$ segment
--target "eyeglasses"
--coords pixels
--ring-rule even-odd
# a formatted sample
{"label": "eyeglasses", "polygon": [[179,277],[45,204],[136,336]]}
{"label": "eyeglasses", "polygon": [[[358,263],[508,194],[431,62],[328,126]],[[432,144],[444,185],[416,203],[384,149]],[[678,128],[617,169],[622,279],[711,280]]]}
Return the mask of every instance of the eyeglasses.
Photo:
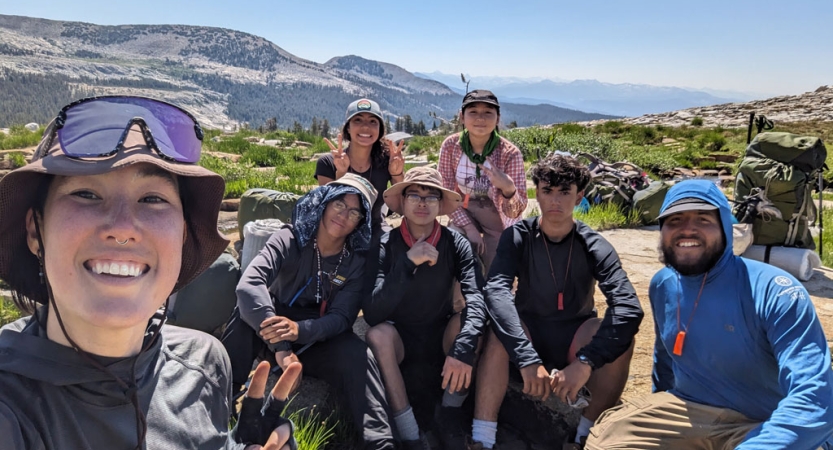
{"label": "eyeglasses", "polygon": [[[192,114],[179,107],[162,101],[142,97],[124,96],[104,96],[83,99],[72,103],[62,108],[56,119],[52,138],[57,137],[62,150],[67,156],[80,159],[109,157],[121,150],[130,129],[133,125],[138,125],[148,146],[153,149],[164,159],[186,163],[196,163],[200,158],[203,130]],[[52,145],[50,141],[44,150],[48,149]]]}
{"label": "eyeglasses", "polygon": [[331,202],[333,209],[339,216],[342,212],[347,211],[348,219],[354,223],[358,223],[364,218],[364,214],[358,209],[354,208],[349,208],[347,204],[341,200],[336,200]]}
{"label": "eyeglasses", "polygon": [[417,194],[412,193],[410,194],[406,194],[404,195],[407,202],[412,205],[417,205],[423,202],[428,206],[432,207],[438,205],[441,199],[441,197],[433,195],[426,196],[424,197]]}

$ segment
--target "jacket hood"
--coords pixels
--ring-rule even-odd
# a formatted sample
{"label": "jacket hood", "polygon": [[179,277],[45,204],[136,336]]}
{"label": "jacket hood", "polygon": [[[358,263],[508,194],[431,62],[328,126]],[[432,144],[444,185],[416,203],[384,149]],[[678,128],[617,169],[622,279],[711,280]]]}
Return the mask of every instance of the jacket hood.
{"label": "jacket hood", "polygon": [[[27,317],[0,328],[0,373],[6,372],[57,386],[74,386],[80,388],[76,391],[91,404],[110,405],[130,402],[123,388],[108,374],[96,368],[83,356],[70,347],[64,346],[48,339],[45,330],[34,317]],[[135,371],[136,386],[141,386],[152,377],[154,364],[159,355],[163,339],[161,334],[151,346],[137,356]],[[133,358],[112,358],[89,355],[129,385],[133,379]]]}
{"label": "jacket hood", "polygon": [[695,198],[706,202],[718,208],[718,211],[726,244],[722,255],[720,259],[716,264],[714,268],[722,268],[730,259],[734,258],[733,250],[733,225],[731,208],[727,199],[714,182],[706,180],[686,180],[678,183],[669,189],[661,208],[660,214],[664,213],[672,203],[685,198]]}

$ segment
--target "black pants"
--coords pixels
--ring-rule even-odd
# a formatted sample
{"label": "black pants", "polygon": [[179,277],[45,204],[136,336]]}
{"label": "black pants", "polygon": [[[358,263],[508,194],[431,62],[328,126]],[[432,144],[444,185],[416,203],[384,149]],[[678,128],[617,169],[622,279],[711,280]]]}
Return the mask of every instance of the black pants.
{"label": "black pants", "polygon": [[[394,443],[388,415],[388,408],[384,388],[376,361],[367,345],[351,331],[347,331],[325,341],[317,342],[298,355],[305,374],[325,381],[332,386],[344,401],[351,415],[355,428],[360,431],[364,442],[364,449],[371,450],[394,449]],[[274,359],[267,346],[247,324],[240,317],[236,308],[222,341],[231,359],[234,385],[242,385],[247,381],[254,361],[259,358]],[[297,351],[301,346],[294,345],[293,349]]]}

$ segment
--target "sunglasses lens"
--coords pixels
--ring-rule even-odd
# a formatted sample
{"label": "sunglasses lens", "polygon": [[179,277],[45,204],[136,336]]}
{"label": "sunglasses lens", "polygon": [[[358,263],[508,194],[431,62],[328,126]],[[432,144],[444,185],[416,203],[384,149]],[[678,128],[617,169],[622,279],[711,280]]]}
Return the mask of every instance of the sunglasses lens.
{"label": "sunglasses lens", "polygon": [[102,156],[115,150],[131,120],[138,117],[144,120],[154,139],[159,151],[166,156],[179,162],[194,163],[200,159],[201,141],[196,132],[196,123],[186,113],[171,105],[153,100],[133,97],[114,97],[96,99],[77,104],[65,110],[64,126],[56,131],[63,151],[69,156],[82,158]]}

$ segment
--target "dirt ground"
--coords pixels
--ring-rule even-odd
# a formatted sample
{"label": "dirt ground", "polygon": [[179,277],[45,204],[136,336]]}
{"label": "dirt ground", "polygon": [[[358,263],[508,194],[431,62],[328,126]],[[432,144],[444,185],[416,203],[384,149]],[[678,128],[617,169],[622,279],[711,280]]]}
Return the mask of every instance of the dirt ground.
{"label": "dirt ground", "polygon": [[[640,330],[636,338],[635,351],[631,365],[630,376],[623,397],[630,398],[651,392],[652,353],[654,340],[653,319],[648,298],[648,292],[650,281],[654,274],[663,267],[658,261],[658,249],[659,232],[657,226],[643,229],[622,229],[600,232],[614,247],[619,255],[623,266],[636,290],[645,313]],[[827,337],[829,346],[833,347],[833,269],[823,268],[817,270],[810,280],[803,283],[809,292]],[[603,294],[597,289],[595,298],[597,308],[601,315],[607,306]]]}

